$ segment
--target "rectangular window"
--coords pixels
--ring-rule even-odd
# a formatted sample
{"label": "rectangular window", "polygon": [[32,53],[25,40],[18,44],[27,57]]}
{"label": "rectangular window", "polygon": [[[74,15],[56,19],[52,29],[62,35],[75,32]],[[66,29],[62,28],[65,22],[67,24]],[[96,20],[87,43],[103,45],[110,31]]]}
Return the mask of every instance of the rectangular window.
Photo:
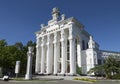
{"label": "rectangular window", "polygon": [[67,40],[67,60],[70,60],[69,53],[69,40]]}
{"label": "rectangular window", "polygon": [[82,49],[85,50],[85,42],[86,41],[82,40]]}
{"label": "rectangular window", "polygon": [[61,57],[61,41],[60,43],[60,59]]}

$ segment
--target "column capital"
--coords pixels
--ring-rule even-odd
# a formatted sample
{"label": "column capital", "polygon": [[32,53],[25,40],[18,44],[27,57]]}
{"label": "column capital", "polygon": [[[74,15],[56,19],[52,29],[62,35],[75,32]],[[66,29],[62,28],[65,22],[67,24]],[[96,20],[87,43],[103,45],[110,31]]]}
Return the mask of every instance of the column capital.
{"label": "column capital", "polygon": [[71,40],[75,39],[74,38],[73,29],[71,26],[69,29],[69,35],[68,39]]}
{"label": "column capital", "polygon": [[60,41],[63,42],[65,39],[65,33],[64,29],[62,30],[61,31],[61,37]]}
{"label": "column capital", "polygon": [[50,45],[50,42],[47,42],[46,45]]}
{"label": "column capital", "polygon": [[42,42],[41,46],[44,46],[45,44],[45,37],[42,37],[41,44]]}
{"label": "column capital", "polygon": [[72,35],[67,38],[70,40],[74,40],[76,38]]}
{"label": "column capital", "polygon": [[45,39],[45,38],[43,35],[42,39],[42,43]]}
{"label": "column capital", "polygon": [[65,41],[63,37],[62,39],[61,37],[60,42],[64,42]]}
{"label": "column capital", "polygon": [[61,31],[61,38],[63,38],[65,34],[65,32],[63,28]]}
{"label": "column capital", "polygon": [[54,32],[54,38],[57,38],[58,35],[57,32]]}
{"label": "column capital", "polygon": [[27,56],[33,56],[34,54],[35,53],[31,53],[27,52]]}
{"label": "column capital", "polygon": [[57,41],[53,41],[54,44],[60,43]]}
{"label": "column capital", "polygon": [[37,44],[36,47],[36,48],[40,48],[41,45]]}
{"label": "column capital", "polygon": [[48,34],[47,37],[47,43],[46,44],[47,46],[51,44],[50,41],[50,34]]}
{"label": "column capital", "polygon": [[69,38],[69,40],[73,40],[73,36],[69,36],[68,40]]}
{"label": "column capital", "polygon": [[73,28],[71,26],[69,29],[69,35],[72,35],[73,31]]}
{"label": "column capital", "polygon": [[47,37],[47,42],[50,42],[50,34],[48,34]]}
{"label": "column capital", "polygon": [[57,40],[58,36],[56,31],[54,34],[54,39],[53,43],[56,44],[54,43],[58,43],[58,38]]}
{"label": "column capital", "polygon": [[60,42],[54,42],[54,46],[57,46],[59,43]]}
{"label": "column capital", "polygon": [[43,43],[42,42],[41,47],[45,46],[45,43]]}
{"label": "column capital", "polygon": [[51,42],[47,42],[46,44],[47,46],[53,44]]}
{"label": "column capital", "polygon": [[39,41],[39,37],[37,37],[36,40]]}

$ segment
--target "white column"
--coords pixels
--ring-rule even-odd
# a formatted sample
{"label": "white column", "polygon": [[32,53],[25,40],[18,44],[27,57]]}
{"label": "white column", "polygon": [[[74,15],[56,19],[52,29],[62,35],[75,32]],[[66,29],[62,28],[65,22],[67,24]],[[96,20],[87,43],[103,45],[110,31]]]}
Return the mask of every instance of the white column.
{"label": "white column", "polygon": [[47,38],[47,70],[46,68],[47,74],[49,74],[51,73],[51,48],[50,39],[50,35],[48,35]]}
{"label": "white column", "polygon": [[58,57],[60,56],[59,47],[58,38],[57,40],[58,36],[56,31],[54,34],[54,43],[53,41],[54,45],[54,74],[57,74],[58,72]]}
{"label": "white column", "polygon": [[77,42],[78,42],[77,45],[77,60],[78,64],[77,62],[78,66],[78,67],[82,67],[81,64],[81,59],[82,61],[81,56],[81,40],[80,39],[82,38],[79,38]]}
{"label": "white column", "polygon": [[59,74],[61,71],[60,66],[61,68],[60,62],[61,64],[60,59],[60,53],[61,55],[60,50],[60,41],[59,41],[57,46],[58,48],[58,55],[57,53],[58,59],[58,61],[57,70]]}
{"label": "white column", "polygon": [[41,53],[40,46],[41,48],[40,43],[40,39],[38,37],[37,39],[36,52],[36,61],[35,72],[38,73],[40,72],[40,65],[41,67],[40,63],[41,55],[40,56]]}
{"label": "white column", "polygon": [[66,57],[65,52],[65,33],[63,29],[61,32],[61,41],[60,39],[61,43],[61,74],[65,74],[66,68],[65,57],[66,59],[65,55]]}
{"label": "white column", "polygon": [[67,39],[65,34],[65,73],[67,73]]}
{"label": "white column", "polygon": [[27,68],[26,72],[25,79],[30,80],[28,79],[32,79],[32,63],[33,53],[34,55],[33,51],[33,47],[28,47],[28,51],[27,54],[28,58],[27,63]]}
{"label": "white column", "polygon": [[41,74],[44,74],[45,72],[45,37],[42,37],[41,52]]}
{"label": "white column", "polygon": [[[51,41],[50,50],[51,50],[50,53],[51,51],[50,57],[51,55],[50,59],[51,57],[50,64],[50,72],[53,73],[54,67],[53,68],[54,62],[54,51],[53,47],[54,49],[53,42],[53,41]],[[53,38],[51,39],[53,40]]]}
{"label": "white column", "polygon": [[73,32],[71,27],[69,30],[69,38],[70,52],[70,73],[71,75],[75,75],[76,73],[76,61],[75,48],[75,39],[73,37]]}

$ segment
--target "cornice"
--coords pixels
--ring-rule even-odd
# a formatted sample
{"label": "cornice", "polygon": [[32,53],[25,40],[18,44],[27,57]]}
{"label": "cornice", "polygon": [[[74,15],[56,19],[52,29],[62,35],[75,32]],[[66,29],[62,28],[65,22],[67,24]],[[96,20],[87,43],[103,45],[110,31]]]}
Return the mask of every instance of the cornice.
{"label": "cornice", "polygon": [[120,54],[120,52],[113,51],[103,50],[99,50],[102,52],[113,53]]}

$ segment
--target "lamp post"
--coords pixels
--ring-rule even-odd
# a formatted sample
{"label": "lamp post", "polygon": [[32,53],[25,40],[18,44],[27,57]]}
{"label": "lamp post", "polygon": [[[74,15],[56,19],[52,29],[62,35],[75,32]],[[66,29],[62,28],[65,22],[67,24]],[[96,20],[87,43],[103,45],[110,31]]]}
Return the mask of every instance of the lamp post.
{"label": "lamp post", "polygon": [[28,80],[32,79],[32,61],[34,53],[33,54],[34,47],[30,46],[28,47],[27,58],[27,67],[26,72],[25,79]]}

